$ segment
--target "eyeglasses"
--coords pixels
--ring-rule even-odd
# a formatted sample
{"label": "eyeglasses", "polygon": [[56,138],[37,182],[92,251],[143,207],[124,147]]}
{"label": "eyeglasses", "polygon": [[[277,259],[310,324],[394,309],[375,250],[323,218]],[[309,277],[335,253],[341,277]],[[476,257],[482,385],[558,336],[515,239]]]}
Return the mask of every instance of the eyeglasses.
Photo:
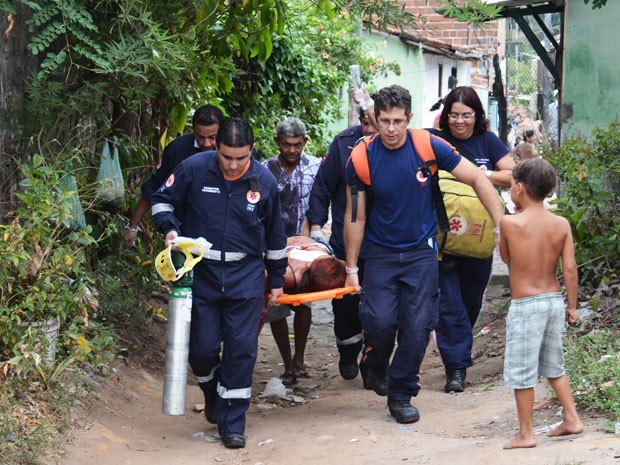
{"label": "eyeglasses", "polygon": [[461,114],[455,113],[450,113],[449,112],[448,117],[450,121],[457,121],[460,117],[463,121],[467,122],[474,118],[475,117],[475,113],[473,112],[471,113],[465,113]]}
{"label": "eyeglasses", "polygon": [[407,119],[396,119],[392,120],[381,118],[377,119],[377,123],[380,127],[388,129],[392,124],[395,128],[401,128],[406,125],[408,124],[409,120]]}

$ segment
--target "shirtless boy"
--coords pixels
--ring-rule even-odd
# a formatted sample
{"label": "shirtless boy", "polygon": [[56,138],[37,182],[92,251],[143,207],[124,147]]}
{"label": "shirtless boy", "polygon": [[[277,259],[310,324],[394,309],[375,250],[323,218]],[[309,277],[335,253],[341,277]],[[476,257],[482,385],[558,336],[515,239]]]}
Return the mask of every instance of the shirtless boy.
{"label": "shirtless boy", "polygon": [[[577,269],[570,226],[566,220],[549,212],[544,208],[543,201],[554,188],[556,181],[555,172],[548,162],[538,158],[523,161],[514,168],[511,189],[511,196],[516,208],[517,215],[503,217],[500,223],[500,252],[502,260],[509,265],[512,300],[507,319],[504,377],[505,385],[514,389],[519,421],[519,433],[504,445],[504,449],[536,447],[536,439],[533,432],[534,387],[539,375],[547,378],[563,408],[563,422],[547,435],[551,437],[582,433],[583,425],[576,411],[569,381],[565,374],[562,341],[562,331],[565,318],[570,322],[576,322],[579,317],[576,307],[577,299]],[[561,258],[568,305],[564,309],[564,301],[557,276],[557,269]]]}

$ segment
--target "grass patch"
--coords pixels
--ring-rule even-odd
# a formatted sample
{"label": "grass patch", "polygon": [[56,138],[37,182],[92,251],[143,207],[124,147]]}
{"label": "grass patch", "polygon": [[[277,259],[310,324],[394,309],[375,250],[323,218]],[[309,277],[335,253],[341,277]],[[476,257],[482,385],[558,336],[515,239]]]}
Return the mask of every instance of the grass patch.
{"label": "grass patch", "polygon": [[584,334],[570,334],[566,341],[566,371],[571,383],[575,399],[582,406],[599,410],[613,421],[620,421],[620,339],[616,331],[611,328],[603,328]]}
{"label": "grass patch", "polygon": [[0,384],[0,456],[4,465],[36,465],[45,463],[46,452],[57,449],[64,442],[65,434],[71,423],[71,410],[83,400],[88,392],[83,381],[77,376],[73,376],[67,371],[52,389],[46,389],[44,384],[36,380],[20,378],[2,380]]}

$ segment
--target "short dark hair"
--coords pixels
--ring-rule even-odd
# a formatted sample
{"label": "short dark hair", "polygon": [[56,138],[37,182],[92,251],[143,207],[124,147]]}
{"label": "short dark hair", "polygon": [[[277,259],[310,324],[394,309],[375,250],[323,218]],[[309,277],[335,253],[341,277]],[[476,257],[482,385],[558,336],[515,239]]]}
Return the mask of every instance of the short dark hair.
{"label": "short dark hair", "polygon": [[196,109],[192,118],[192,127],[199,125],[210,126],[216,124],[220,125],[224,118],[223,112],[217,107],[213,105],[207,104]]}
{"label": "short dark hair", "polygon": [[522,183],[525,187],[528,194],[533,200],[540,201],[544,200],[554,189],[556,185],[556,174],[552,166],[547,161],[540,158],[534,158],[521,161],[513,168],[512,176],[515,183]]}
{"label": "short dark hair", "polygon": [[236,147],[253,146],[254,142],[254,137],[252,128],[248,122],[241,118],[225,118],[220,125],[216,137],[216,146],[219,148],[222,143],[230,147]]}
{"label": "short dark hair", "polygon": [[466,86],[455,87],[444,99],[443,106],[439,121],[439,128],[449,130],[448,118],[448,114],[452,112],[452,105],[455,103],[461,103],[469,107],[474,111],[475,115],[474,134],[483,134],[487,129],[487,125],[486,116],[481,101],[476,92],[472,87]]}
{"label": "short dark hair", "polygon": [[343,287],[346,280],[346,270],[345,263],[333,256],[330,256],[317,259],[316,258],[304,272],[301,278],[299,286],[299,292],[315,292]]}
{"label": "short dark hair", "polygon": [[404,109],[407,116],[411,113],[411,96],[408,90],[401,86],[397,85],[390,85],[392,86],[385,87],[379,90],[376,94],[374,100],[374,109],[376,118],[378,118],[380,111],[385,111],[394,108],[400,108]]}
{"label": "short dark hair", "polygon": [[523,141],[526,142],[528,138],[533,137],[534,137],[534,130],[533,130],[529,129],[531,130],[526,130],[523,134]]}
{"label": "short dark hair", "polygon": [[441,98],[428,110],[431,111],[435,111],[439,109],[443,104],[443,98]]}

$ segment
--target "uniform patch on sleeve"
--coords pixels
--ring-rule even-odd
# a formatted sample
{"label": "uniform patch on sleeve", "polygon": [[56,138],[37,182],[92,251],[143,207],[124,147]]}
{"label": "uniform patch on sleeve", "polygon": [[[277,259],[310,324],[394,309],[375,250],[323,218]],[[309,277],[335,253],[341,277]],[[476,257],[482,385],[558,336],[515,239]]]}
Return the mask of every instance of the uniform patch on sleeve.
{"label": "uniform patch on sleeve", "polygon": [[167,180],[165,184],[166,187],[171,187],[174,183],[175,179],[174,174],[171,174],[169,178]]}

